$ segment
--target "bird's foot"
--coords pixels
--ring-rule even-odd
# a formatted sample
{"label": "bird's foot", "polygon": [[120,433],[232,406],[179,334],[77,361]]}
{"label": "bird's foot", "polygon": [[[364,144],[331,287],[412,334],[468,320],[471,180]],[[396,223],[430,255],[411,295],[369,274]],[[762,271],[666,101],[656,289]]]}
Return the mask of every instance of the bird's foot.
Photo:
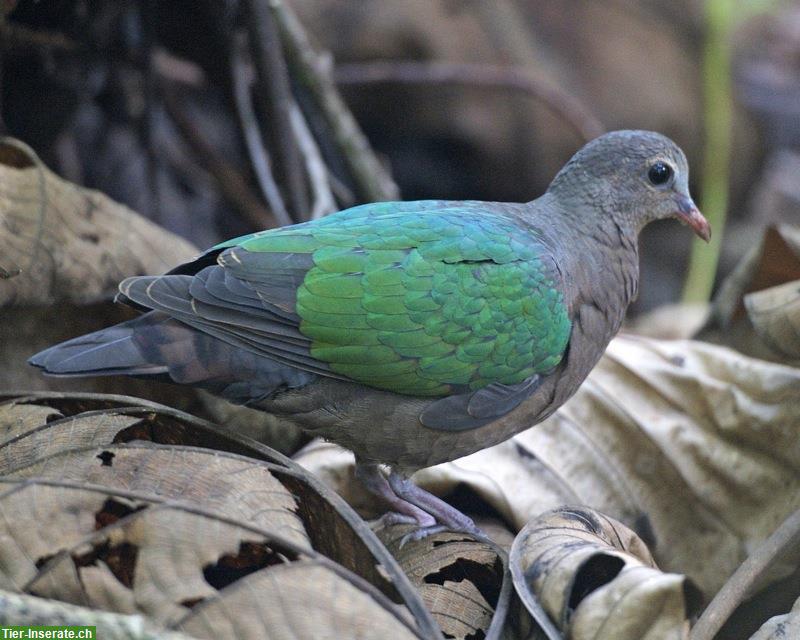
{"label": "bird's foot", "polygon": [[435,519],[436,524],[432,526],[420,524],[420,528],[404,537],[403,543],[409,540],[420,540],[429,535],[443,531],[466,533],[481,538],[486,538],[485,534],[477,527],[472,519],[460,511],[434,495],[416,485],[409,479],[392,470],[388,478],[388,484],[397,496],[415,506]]}
{"label": "bird's foot", "polygon": [[380,523],[385,525],[400,524],[415,524],[417,528],[404,536],[401,541],[400,546],[412,540],[420,540],[430,535],[445,531],[449,531],[468,534],[479,539],[488,540],[487,536],[475,525],[472,519],[439,498],[419,487],[409,479],[394,471],[387,478],[376,464],[356,464],[356,475],[370,491],[386,500],[393,510],[382,517]]}

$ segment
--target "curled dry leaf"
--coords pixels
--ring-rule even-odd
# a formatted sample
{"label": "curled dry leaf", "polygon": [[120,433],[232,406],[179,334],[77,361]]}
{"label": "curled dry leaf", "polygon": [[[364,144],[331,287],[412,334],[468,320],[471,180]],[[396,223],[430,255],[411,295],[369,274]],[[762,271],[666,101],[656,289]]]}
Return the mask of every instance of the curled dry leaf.
{"label": "curled dry leaf", "polygon": [[441,633],[403,572],[370,530],[339,498],[288,459],[262,445],[229,434],[205,422],[155,404],[124,397],[69,394],[42,394],[0,400],[0,538],[0,588],[124,614],[144,613],[158,625],[200,637],[440,637]]}
{"label": "curled dry leaf", "polygon": [[656,566],[646,546],[636,534],[618,521],[588,509],[563,507],[539,516],[528,523],[515,539],[510,560],[515,586],[526,606],[535,597],[570,640],[613,638],[617,640],[658,640],[688,638],[688,618],[697,603],[694,587],[683,576],[663,573]]}
{"label": "curled dry leaf", "polygon": [[0,252],[5,270],[18,269],[19,275],[5,281],[0,289],[0,308],[12,303],[18,306],[62,302],[88,303],[115,293],[119,280],[134,274],[160,273],[172,267],[176,262],[197,255],[197,250],[190,243],[168,232],[99,192],[79,187],[60,178],[48,169],[24,142],[3,137],[0,141]]}
{"label": "curled dry leaf", "polygon": [[378,535],[395,557],[421,595],[446,637],[460,640],[474,638],[497,638],[507,613],[511,591],[511,575],[506,569],[506,553],[487,541],[476,540],[468,535],[445,532],[431,535],[421,540],[402,543],[404,537],[412,529],[405,524],[379,528]]}

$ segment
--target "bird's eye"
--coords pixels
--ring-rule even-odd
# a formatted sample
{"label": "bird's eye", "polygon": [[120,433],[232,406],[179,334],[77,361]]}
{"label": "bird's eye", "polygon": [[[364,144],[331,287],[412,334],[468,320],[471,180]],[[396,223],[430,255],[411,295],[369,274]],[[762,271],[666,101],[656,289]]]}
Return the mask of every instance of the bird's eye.
{"label": "bird's eye", "polygon": [[648,171],[648,179],[653,185],[660,186],[665,185],[673,177],[673,170],[668,164],[662,161],[658,161],[651,165]]}

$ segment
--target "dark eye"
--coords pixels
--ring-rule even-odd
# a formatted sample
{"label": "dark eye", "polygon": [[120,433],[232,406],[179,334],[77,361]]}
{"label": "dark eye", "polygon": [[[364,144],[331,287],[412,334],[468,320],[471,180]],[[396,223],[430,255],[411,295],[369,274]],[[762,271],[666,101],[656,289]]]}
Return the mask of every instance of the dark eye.
{"label": "dark eye", "polygon": [[658,161],[651,165],[648,171],[648,180],[654,185],[658,186],[666,184],[673,176],[673,170],[669,165],[662,161]]}

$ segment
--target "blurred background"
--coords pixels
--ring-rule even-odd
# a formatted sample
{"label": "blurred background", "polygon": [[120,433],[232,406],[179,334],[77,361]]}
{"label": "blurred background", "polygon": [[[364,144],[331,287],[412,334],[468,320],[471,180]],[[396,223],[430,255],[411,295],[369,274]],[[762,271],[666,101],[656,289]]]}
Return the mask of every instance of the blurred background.
{"label": "blurred background", "polygon": [[[301,221],[368,200],[429,198],[528,201],[540,195],[561,165],[587,140],[609,129],[634,128],[655,129],[673,138],[690,157],[692,193],[715,230],[711,247],[693,241],[690,231],[669,221],[649,226],[643,235],[640,297],[631,311],[634,316],[680,300],[705,303],[742,256],[761,241],[765,227],[800,220],[800,3],[777,0],[400,0],[116,0],[0,0],[0,133],[23,141],[61,178],[103,192],[200,248],[252,230]],[[38,348],[120,319],[104,307],[62,314],[62,321],[51,328],[52,308],[31,309],[25,319],[10,311],[0,330],[0,341],[22,343],[16,351],[2,353],[20,364],[5,386],[74,388],[78,383],[44,380],[21,363]],[[108,282],[97,304],[110,301],[115,290]],[[63,290],[62,305],[76,298]]]}

